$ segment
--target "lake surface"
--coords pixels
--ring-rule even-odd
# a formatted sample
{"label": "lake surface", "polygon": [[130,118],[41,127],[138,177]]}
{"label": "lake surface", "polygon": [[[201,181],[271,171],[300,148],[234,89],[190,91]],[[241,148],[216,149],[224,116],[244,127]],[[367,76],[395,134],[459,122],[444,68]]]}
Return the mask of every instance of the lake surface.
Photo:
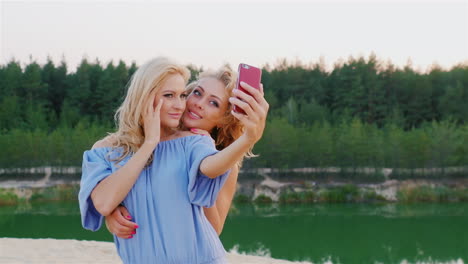
{"label": "lake surface", "polygon": [[[468,203],[452,204],[377,205],[359,204],[287,205],[258,206],[250,205],[236,205],[227,220],[221,238],[226,249],[234,251],[292,260],[310,261],[314,263],[386,263],[468,263]],[[0,237],[33,238],[47,238],[112,241],[112,236],[104,229],[97,232],[88,231],[81,228],[77,202],[57,202],[15,206],[0,206]]]}

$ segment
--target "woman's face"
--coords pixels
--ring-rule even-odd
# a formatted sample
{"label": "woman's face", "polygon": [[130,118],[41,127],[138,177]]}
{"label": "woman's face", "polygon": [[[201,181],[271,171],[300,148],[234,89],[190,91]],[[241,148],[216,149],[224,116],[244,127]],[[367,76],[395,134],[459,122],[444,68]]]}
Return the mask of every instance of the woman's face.
{"label": "woman's face", "polygon": [[160,120],[162,128],[175,128],[179,125],[180,119],[185,109],[186,103],[185,82],[183,78],[180,74],[172,74],[166,79],[159,90],[157,91],[154,103],[154,106],[156,106],[161,98],[163,100],[163,104],[160,111]]}
{"label": "woman's face", "polygon": [[211,132],[212,129],[219,125],[228,108],[228,102],[229,96],[222,82],[214,78],[208,77],[199,80],[197,85],[189,96],[186,103],[186,110],[183,115],[182,120],[184,125],[188,128],[199,128]]}

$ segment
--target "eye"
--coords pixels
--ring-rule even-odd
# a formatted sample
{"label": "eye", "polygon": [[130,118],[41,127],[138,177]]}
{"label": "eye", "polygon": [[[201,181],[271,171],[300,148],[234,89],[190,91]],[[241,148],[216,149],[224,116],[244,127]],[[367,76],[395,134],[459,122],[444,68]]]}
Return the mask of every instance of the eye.
{"label": "eye", "polygon": [[213,101],[208,102],[213,105],[218,108],[219,108],[219,103],[218,102],[213,100]]}
{"label": "eye", "polygon": [[188,95],[184,93],[180,95],[180,98],[185,100],[186,98],[187,100]]}
{"label": "eye", "polygon": [[201,96],[201,92],[197,89],[196,88],[193,92],[193,94],[197,96]]}
{"label": "eye", "polygon": [[171,94],[164,94],[163,96],[167,98],[173,98],[173,94],[169,93]]}

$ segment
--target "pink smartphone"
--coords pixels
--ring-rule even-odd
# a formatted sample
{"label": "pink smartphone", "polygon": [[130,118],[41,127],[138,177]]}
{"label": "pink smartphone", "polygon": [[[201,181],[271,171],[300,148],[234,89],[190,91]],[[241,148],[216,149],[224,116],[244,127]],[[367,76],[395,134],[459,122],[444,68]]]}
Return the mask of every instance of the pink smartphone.
{"label": "pink smartphone", "polygon": [[[238,75],[237,84],[235,88],[240,90],[248,94],[251,94],[246,91],[240,86],[240,82],[244,82],[257,89],[260,89],[261,77],[262,71],[258,68],[247,64],[241,63],[238,68]],[[238,113],[246,114],[243,110],[238,107],[234,106],[233,110]]]}

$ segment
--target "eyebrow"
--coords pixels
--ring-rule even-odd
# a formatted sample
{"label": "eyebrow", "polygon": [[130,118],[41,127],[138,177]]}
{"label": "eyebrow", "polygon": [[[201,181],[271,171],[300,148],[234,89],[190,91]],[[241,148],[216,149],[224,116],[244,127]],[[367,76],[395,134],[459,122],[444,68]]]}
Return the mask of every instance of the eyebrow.
{"label": "eyebrow", "polygon": [[169,92],[176,93],[172,90],[163,90],[162,93],[166,93]]}
{"label": "eyebrow", "polygon": [[[209,96],[214,97],[220,101],[222,102],[222,100],[217,96],[212,94]],[[198,85],[197,84],[198,89],[199,87],[204,93],[205,91],[202,86]]]}

